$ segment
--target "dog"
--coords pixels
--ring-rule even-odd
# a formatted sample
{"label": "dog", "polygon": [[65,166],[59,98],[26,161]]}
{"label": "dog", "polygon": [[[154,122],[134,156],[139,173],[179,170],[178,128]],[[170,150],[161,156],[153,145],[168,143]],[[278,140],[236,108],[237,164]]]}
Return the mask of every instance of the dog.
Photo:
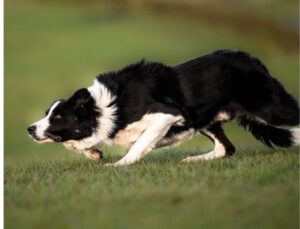
{"label": "dog", "polygon": [[236,118],[239,124],[251,133],[256,139],[269,146],[289,147],[300,143],[300,128],[286,128],[286,126],[295,126],[299,124],[299,107],[296,101],[270,73],[260,60],[245,52],[229,50],[219,50],[175,66],[168,66],[161,63],[142,61],[128,66],[121,70],[102,74],[96,77],[92,87],[79,89],[68,99],[61,99],[54,102],[46,112],[46,116],[28,127],[29,134],[37,143],[60,142],[67,148],[85,154],[89,159],[98,160],[102,158],[101,145],[119,145],[129,149],[126,155],[115,163],[108,165],[119,166],[128,165],[138,162],[153,149],[178,143],[200,133],[212,140],[215,148],[209,153],[185,158],[184,162],[194,162],[232,156],[235,152],[235,148],[223,132],[222,124]]}

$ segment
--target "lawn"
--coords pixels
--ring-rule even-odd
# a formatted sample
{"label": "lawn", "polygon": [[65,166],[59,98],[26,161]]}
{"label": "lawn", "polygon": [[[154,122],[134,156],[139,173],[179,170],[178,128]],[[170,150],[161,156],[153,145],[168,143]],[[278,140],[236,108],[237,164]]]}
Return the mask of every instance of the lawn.
{"label": "lawn", "polygon": [[[53,100],[70,96],[74,90],[91,85],[94,78],[98,73],[116,69],[143,58],[160,61],[172,65],[219,48],[229,48],[245,50],[260,58],[292,94],[298,97],[299,89],[299,75],[298,52],[287,51],[271,39],[261,36],[250,36],[220,25],[215,25],[200,21],[148,12],[129,11],[108,5],[80,5],[46,4],[14,0],[5,4],[5,168],[5,228],[180,228],[299,228],[299,156],[297,147],[285,150],[281,149],[268,149],[233,123],[225,126],[226,132],[237,148],[237,154],[231,158],[194,164],[186,164],[179,161],[188,155],[204,153],[212,149],[212,144],[203,137],[199,136],[176,148],[156,150],[148,156],[140,164],[122,168],[103,168],[103,162],[98,163],[89,161],[81,155],[66,150],[59,144],[39,145],[33,142],[26,134],[26,126],[43,116],[46,109]],[[120,147],[105,147],[105,161],[110,162],[118,159],[126,152]]]}
{"label": "lawn", "polygon": [[236,157],[220,160],[195,164],[184,164],[179,161],[182,157],[181,152],[162,152],[156,153],[138,165],[122,168],[104,168],[102,163],[91,162],[81,158],[71,160],[63,157],[58,160],[52,160],[24,165],[11,165],[5,168],[5,228],[145,228],[292,228],[297,228],[298,222],[298,171],[299,167],[297,150],[285,151],[240,152]]}

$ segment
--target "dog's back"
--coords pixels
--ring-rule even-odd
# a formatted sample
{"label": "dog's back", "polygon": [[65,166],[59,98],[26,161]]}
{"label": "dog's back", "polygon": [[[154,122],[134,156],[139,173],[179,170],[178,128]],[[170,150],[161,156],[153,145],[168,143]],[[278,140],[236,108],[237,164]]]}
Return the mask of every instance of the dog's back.
{"label": "dog's back", "polygon": [[289,146],[293,143],[294,133],[286,129],[282,129],[278,127],[283,125],[292,126],[299,124],[299,107],[296,101],[284,88],[277,80],[272,77],[266,67],[257,59],[244,52],[225,50],[221,50],[200,57],[185,63],[175,66],[182,85],[186,100],[182,102],[186,107],[191,118],[189,121],[200,129],[221,112],[228,112],[230,118],[238,118],[241,125],[245,127],[258,139],[270,146],[273,143],[280,146]]}

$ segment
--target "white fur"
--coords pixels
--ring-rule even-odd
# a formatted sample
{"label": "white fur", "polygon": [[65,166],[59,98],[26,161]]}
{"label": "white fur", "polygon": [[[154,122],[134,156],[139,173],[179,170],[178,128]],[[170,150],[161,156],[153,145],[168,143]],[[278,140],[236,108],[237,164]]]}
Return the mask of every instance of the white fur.
{"label": "white fur", "polygon": [[184,120],[182,116],[176,116],[168,114],[161,113],[157,113],[153,114],[150,114],[143,118],[150,121],[141,123],[145,125],[144,131],[138,131],[137,139],[126,155],[122,159],[112,165],[116,166],[120,166],[132,164],[138,161],[142,158],[155,147],[158,142],[164,137],[172,125],[176,125]]}
{"label": "white fur", "polygon": [[48,113],[46,117],[32,124],[32,126],[36,126],[36,130],[35,133],[36,137],[40,139],[41,140],[37,140],[35,139],[33,140],[39,143],[53,142],[53,140],[52,140],[46,136],[45,137],[45,132],[49,126],[49,119],[53,111],[57,106],[60,102],[61,101],[57,101],[51,106]]}
{"label": "white fur", "polygon": [[224,122],[230,120],[231,117],[229,113],[225,112],[219,112],[215,118],[216,121],[219,121]]}
{"label": "white fur", "polygon": [[100,135],[101,140],[107,139],[107,138],[113,129],[116,116],[117,107],[115,105],[111,105],[111,103],[115,100],[115,96],[111,94],[111,93],[108,88],[107,88],[97,80],[94,80],[94,85],[88,88],[88,92],[89,91],[96,102],[96,106],[100,108],[101,110],[101,114],[98,120],[99,127],[98,127],[97,131],[101,136]]}
{"label": "white fur", "polygon": [[98,82],[98,80],[94,80],[94,85],[88,88],[88,90],[95,101],[97,106],[100,110],[101,114],[98,119],[98,127],[91,136],[77,141],[67,141],[63,143],[66,148],[72,149],[78,151],[84,151],[91,148],[96,148],[104,143],[109,142],[109,135],[113,129],[115,125],[115,123],[117,107],[111,104],[115,97],[111,93],[108,88]]}
{"label": "white fur", "polygon": [[206,134],[213,139],[215,145],[214,146],[214,150],[208,153],[200,155],[194,156],[190,156],[184,159],[183,161],[186,162],[194,162],[206,160],[210,160],[223,157],[226,155],[226,151],[224,145],[210,132],[206,130],[204,130],[205,134]]}
{"label": "white fur", "polygon": [[300,145],[300,128],[295,128],[291,129],[292,136],[294,145]]}

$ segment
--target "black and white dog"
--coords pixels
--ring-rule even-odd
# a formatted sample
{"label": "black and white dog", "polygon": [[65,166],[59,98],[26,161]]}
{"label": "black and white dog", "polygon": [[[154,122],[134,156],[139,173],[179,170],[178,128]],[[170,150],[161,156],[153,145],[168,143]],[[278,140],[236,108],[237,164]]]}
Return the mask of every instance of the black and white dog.
{"label": "black and white dog", "polygon": [[259,140],[269,146],[275,145],[283,147],[287,147],[300,143],[300,132],[298,128],[288,129],[279,126],[294,126],[299,124],[299,107],[296,101],[283,87],[277,80],[272,77],[266,67],[257,59],[244,52],[238,51],[220,50],[172,67],[159,63],[141,61],[126,67],[119,71],[102,74],[96,78],[93,86],[79,90],[67,100],[61,99],[52,104],[43,119],[31,125],[27,130],[35,141],[40,143],[53,142],[61,142],[66,148],[81,152],[91,159],[97,160],[102,156],[98,148],[105,144],[111,145],[116,144],[129,148],[128,153],[120,160],[112,165],[118,166],[133,164],[141,159],[155,148],[169,145],[183,141],[197,133],[201,133],[211,139],[215,145],[213,151],[202,155],[188,157],[183,161],[190,162],[220,158],[235,153],[235,148],[225,135],[221,127],[224,122],[237,118],[240,125],[250,132]]}

